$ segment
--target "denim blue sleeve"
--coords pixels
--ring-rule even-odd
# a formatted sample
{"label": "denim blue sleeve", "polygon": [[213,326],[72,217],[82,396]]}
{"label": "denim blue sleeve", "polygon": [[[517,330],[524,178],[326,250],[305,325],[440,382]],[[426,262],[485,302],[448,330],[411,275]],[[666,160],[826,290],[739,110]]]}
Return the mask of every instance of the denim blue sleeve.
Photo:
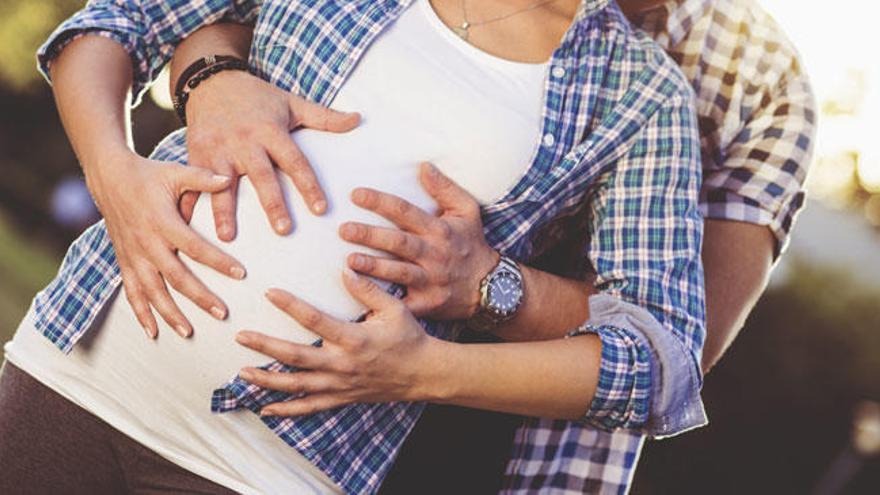
{"label": "denim blue sleeve", "polygon": [[88,33],[93,33],[117,41],[128,52],[132,60],[134,105],[138,103],[143,93],[170,59],[177,44],[199,28],[221,21],[246,23],[255,21],[262,0],[90,0],[87,5],[62,23],[39,49],[37,55],[40,70],[48,80],[51,61],[73,40]]}
{"label": "denim blue sleeve", "polygon": [[[595,287],[600,295],[591,297],[591,314],[585,331],[597,334],[603,344],[598,388],[584,420],[602,429],[628,428],[659,436],[675,434],[705,423],[699,392],[701,381],[699,365],[705,330],[704,285],[700,255],[702,220],[698,205],[700,181],[699,140],[690,92],[682,92],[670,97],[647,121],[590,206],[591,233],[585,254],[596,272]],[[677,418],[686,408],[689,419]],[[682,390],[667,388],[686,387]]]}

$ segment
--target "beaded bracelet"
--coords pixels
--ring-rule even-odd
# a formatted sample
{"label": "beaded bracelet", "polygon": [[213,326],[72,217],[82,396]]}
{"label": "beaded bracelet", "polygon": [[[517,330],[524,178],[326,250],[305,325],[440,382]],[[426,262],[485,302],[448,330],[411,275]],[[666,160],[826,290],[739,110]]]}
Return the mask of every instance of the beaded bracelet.
{"label": "beaded bracelet", "polygon": [[228,70],[234,70],[249,71],[248,63],[235,57],[227,56],[208,56],[198,60],[186,68],[178,80],[173,99],[174,110],[185,127],[187,123],[185,108],[191,91],[204,81],[217,73]]}

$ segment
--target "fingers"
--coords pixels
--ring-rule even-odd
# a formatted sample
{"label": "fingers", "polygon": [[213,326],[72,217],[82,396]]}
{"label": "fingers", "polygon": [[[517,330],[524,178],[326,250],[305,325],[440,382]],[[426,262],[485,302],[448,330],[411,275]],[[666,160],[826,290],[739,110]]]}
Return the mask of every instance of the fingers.
{"label": "fingers", "polygon": [[179,309],[176,304],[171,298],[161,277],[150,265],[145,264],[138,267],[139,277],[143,284],[143,291],[151,304],[156,310],[165,322],[179,335],[185,338],[190,336],[192,332],[192,328],[189,322]]}
{"label": "fingers", "polygon": [[347,269],[343,271],[343,282],[350,294],[357,300],[369,309],[376,311],[384,311],[398,308],[403,305],[401,302],[374,283],[366,278],[358,275],[352,271]]}
{"label": "fingers", "polygon": [[327,208],[327,200],[319,184],[317,177],[307,159],[286,132],[272,132],[267,140],[267,149],[279,168],[290,176],[295,186],[312,212],[318,215],[323,214]]}
{"label": "fingers", "polygon": [[479,216],[479,205],[475,198],[468,192],[441,172],[433,165],[427,162],[421,164],[420,173],[420,180],[426,191],[435,199],[442,210],[455,212],[467,217]]}
{"label": "fingers", "polygon": [[386,252],[404,259],[414,261],[420,258],[425,250],[425,243],[417,236],[400,230],[367,225],[355,222],[346,222],[341,225],[339,231],[341,238],[347,241]]}
{"label": "fingers", "polygon": [[354,204],[363,208],[374,212],[384,217],[402,229],[416,233],[424,233],[435,223],[440,222],[436,217],[431,215],[407,201],[397,196],[385,193],[369,188],[357,188],[351,193],[351,198]]}
{"label": "fingers", "polygon": [[293,117],[291,121],[293,124],[293,128],[302,127],[332,132],[346,132],[355,128],[360,122],[360,115],[357,113],[349,113],[333,110],[316,103],[308,101],[296,95],[291,95],[289,99],[289,106]]}
{"label": "fingers", "polygon": [[235,238],[237,229],[236,220],[237,191],[239,182],[239,178],[235,178],[227,189],[211,195],[212,209],[216,232],[219,239],[225,242],[230,242]]}
{"label": "fingers", "polygon": [[[227,314],[227,308],[219,298],[214,294],[198,279],[192,273],[174,254],[162,247],[156,247],[151,254],[152,261],[165,281],[181,294],[218,320],[224,320]],[[176,312],[175,314],[180,313],[177,305],[172,302],[173,308]],[[180,314],[181,319],[186,319]]]}
{"label": "fingers", "polygon": [[167,235],[170,242],[182,252],[198,263],[208,266],[220,273],[241,281],[247,275],[244,267],[236,260],[209,242],[182,222],[175,222],[168,230]]}
{"label": "fingers", "polygon": [[[298,344],[266,335],[258,332],[248,331],[241,331],[236,336],[236,341],[240,344],[262,354],[269,356],[287,365],[302,369],[321,370],[332,370],[334,361],[328,356],[327,350],[309,345]],[[246,380],[251,381],[248,377],[243,376]]]}
{"label": "fingers", "polygon": [[186,223],[190,222],[192,217],[195,205],[199,197],[199,193],[188,191],[181,196],[179,203],[179,209],[182,217]]}
{"label": "fingers", "polygon": [[308,415],[335,408],[351,403],[351,401],[335,394],[317,394],[286,402],[272,404],[263,408],[260,413],[261,416],[299,416]]}
{"label": "fingers", "polygon": [[346,324],[330,316],[286,291],[279,289],[269,289],[266,293],[266,297],[274,305],[292,317],[304,327],[314,332],[326,340],[338,343],[346,340]]}
{"label": "fingers", "polygon": [[270,372],[256,368],[245,368],[240,371],[241,378],[250,383],[265,388],[289,393],[295,395],[336,391],[343,388],[339,379],[330,374],[317,372],[299,372],[295,373],[285,372]]}
{"label": "fingers", "polygon": [[224,158],[214,157],[211,169],[218,172],[222,175],[227,175],[231,178],[229,186],[225,189],[211,195],[212,212],[214,219],[215,229],[218,239],[227,242],[231,241],[235,238],[236,232],[236,216],[237,192],[240,179],[232,163]]}
{"label": "fingers", "polygon": [[[292,223],[274,168],[267,155],[261,150],[254,150],[248,154],[246,160],[251,166],[249,176],[262,206],[273,228],[278,234],[283,235],[290,233],[292,227]],[[243,165],[239,167],[244,171]]]}
{"label": "fingers", "polygon": [[134,274],[130,272],[130,268],[127,267],[123,268],[121,263],[120,266],[123,276],[124,293],[138,321],[148,338],[155,339],[158,334],[158,327],[154,316],[150,308],[146,295],[141,287],[140,282]]}
{"label": "fingers", "polygon": [[205,192],[218,192],[229,187],[232,177],[216,174],[206,169],[196,167],[180,166],[170,165],[176,168],[175,174],[176,184],[178,188],[178,192],[188,191]]}
{"label": "fingers", "polygon": [[380,279],[410,287],[423,286],[427,281],[427,275],[424,270],[420,267],[411,263],[401,261],[375,257],[369,255],[358,253],[354,253],[348,256],[347,261],[350,268],[362,274],[369,275]]}

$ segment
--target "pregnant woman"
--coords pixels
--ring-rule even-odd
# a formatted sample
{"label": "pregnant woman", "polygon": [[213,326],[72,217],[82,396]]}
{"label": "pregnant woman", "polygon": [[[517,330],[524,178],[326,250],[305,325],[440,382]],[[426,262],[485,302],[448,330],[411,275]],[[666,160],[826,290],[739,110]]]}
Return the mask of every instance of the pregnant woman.
{"label": "pregnant woman", "polygon": [[[216,1],[95,1],[60,27],[40,55],[54,79],[61,116],[105,218],[73,244],[56,279],[39,295],[6,351],[8,361],[0,386],[0,491],[101,493],[127,491],[283,493],[376,492],[425,399],[571,422],[530,419],[520,430],[505,481],[507,489],[535,489],[538,478],[592,486],[626,487],[643,435],[671,435],[705,423],[698,394],[703,311],[700,239],[698,139],[688,85],[658,48],[630,29],[617,8],[602,1],[510,2],[381,2],[267,1],[261,5]],[[250,64],[257,76],[295,95],[294,122],[337,132],[354,128],[356,118],[323,112],[316,119],[314,103],[361,113],[359,126],[341,134],[301,128],[290,136],[313,165],[327,203],[307,187],[292,155],[271,157],[296,180],[280,175],[280,189],[295,217],[295,230],[276,209],[265,222],[267,176],[250,171],[237,189],[237,235],[221,249],[195,250],[216,228],[207,197],[197,201],[188,228],[176,210],[184,191],[216,192],[230,188],[232,178],[167,162],[187,162],[185,132],[170,134],[147,161],[127,151],[124,99],[132,84],[139,93],[167,60],[177,43],[197,28],[221,20],[256,21]],[[408,308],[362,278],[340,273],[359,244],[419,260],[425,253],[406,253],[416,242],[382,242],[429,236],[468,239],[461,249],[437,257],[433,273],[461,282],[443,299],[468,303]],[[294,371],[289,365],[321,370],[324,351],[380,349],[372,366],[393,365],[401,387],[353,396],[359,402],[320,403],[315,396],[296,401],[304,386],[265,382],[286,392],[271,392],[237,377],[240,368],[256,366],[314,382],[324,375]],[[530,260],[582,230],[581,246],[586,270],[572,270],[567,279],[528,267]],[[474,346],[446,343],[466,322],[521,342]],[[149,300],[167,323],[157,326],[138,291],[153,287]],[[230,173],[253,167],[261,155],[253,152],[249,163],[226,164]],[[385,277],[410,286],[409,304],[425,284]],[[167,294],[153,290],[164,276],[175,290]],[[278,340],[267,342],[241,329],[256,329]],[[317,343],[314,331],[326,338],[322,349],[296,345]],[[261,372],[248,368],[247,379],[260,383]],[[171,328],[191,339],[168,339]],[[287,400],[284,410],[263,406]],[[199,164],[223,171],[225,164]],[[606,462],[592,455],[604,448]],[[553,472],[540,471],[553,458]]]}

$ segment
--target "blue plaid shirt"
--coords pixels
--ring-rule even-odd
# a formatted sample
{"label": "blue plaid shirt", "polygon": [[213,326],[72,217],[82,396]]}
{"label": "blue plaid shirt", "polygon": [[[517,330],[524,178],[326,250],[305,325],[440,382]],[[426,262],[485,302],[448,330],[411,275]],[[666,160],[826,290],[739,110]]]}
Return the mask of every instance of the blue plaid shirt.
{"label": "blue plaid shirt", "polygon": [[[597,333],[603,345],[598,389],[585,417],[579,422],[527,420],[519,430],[505,479],[505,491],[615,486],[624,491],[644,434],[663,437],[706,423],[698,393],[702,382],[699,365],[704,333],[704,299],[700,254],[702,219],[698,205],[701,176],[698,134],[691,87],[672,61],[645,35],[632,29],[617,8],[604,0],[583,1],[572,25],[553,54],[546,82],[542,129],[529,170],[507,196],[482,210],[487,241],[505,254],[526,264],[566,238],[566,225],[574,222],[584,226],[580,254],[600,294],[591,298],[591,318],[579,331]],[[38,53],[43,71],[69,40],[88,32],[118,40],[132,56],[136,100],[167,63],[177,43],[199,27],[222,20],[256,23],[250,62],[256,73],[274,84],[322,104],[330,103],[372,40],[413,1],[399,1],[95,0],[60,26]],[[399,448],[424,406],[418,403],[357,404],[301,418],[263,418],[268,426],[348,492],[369,493],[377,491]],[[36,327],[65,352],[71,350],[122,282],[106,226],[100,221],[72,245],[55,280],[35,298]],[[216,412],[245,407],[256,412],[264,404],[290,396],[256,388],[235,377],[216,392],[211,405]],[[187,162],[184,130],[172,134],[156,148],[153,158]],[[454,336],[456,323],[422,322],[429,333],[446,339]],[[268,368],[287,369],[274,362]]]}

